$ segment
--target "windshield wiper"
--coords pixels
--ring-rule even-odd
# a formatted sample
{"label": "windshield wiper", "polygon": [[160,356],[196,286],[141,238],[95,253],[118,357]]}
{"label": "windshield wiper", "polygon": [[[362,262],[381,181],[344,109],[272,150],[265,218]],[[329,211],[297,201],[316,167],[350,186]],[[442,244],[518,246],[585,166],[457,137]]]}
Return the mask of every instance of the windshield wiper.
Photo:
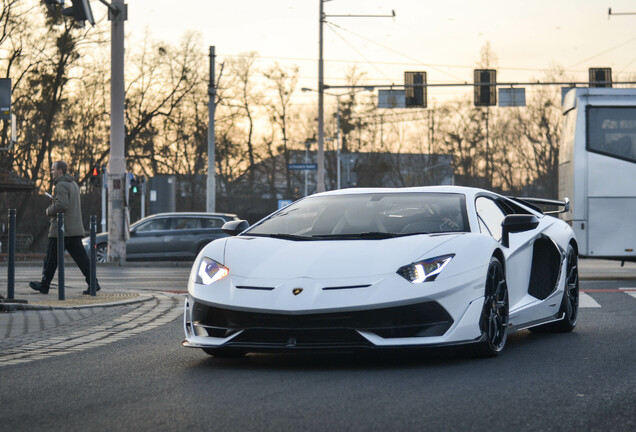
{"label": "windshield wiper", "polygon": [[279,239],[291,240],[298,241],[298,240],[303,241],[315,240],[315,238],[290,234],[276,233],[267,234],[263,233],[250,233],[248,232],[243,235],[254,236],[267,237]]}

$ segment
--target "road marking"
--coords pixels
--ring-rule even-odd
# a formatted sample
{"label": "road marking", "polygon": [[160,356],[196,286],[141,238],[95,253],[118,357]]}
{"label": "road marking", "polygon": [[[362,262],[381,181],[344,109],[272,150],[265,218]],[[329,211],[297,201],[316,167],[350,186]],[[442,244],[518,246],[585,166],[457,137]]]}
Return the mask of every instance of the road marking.
{"label": "road marking", "polygon": [[579,308],[594,308],[601,307],[601,305],[597,302],[589,295],[583,292],[579,292]]}
{"label": "road marking", "polygon": [[635,298],[636,300],[636,291],[632,292],[627,292],[627,294]]}

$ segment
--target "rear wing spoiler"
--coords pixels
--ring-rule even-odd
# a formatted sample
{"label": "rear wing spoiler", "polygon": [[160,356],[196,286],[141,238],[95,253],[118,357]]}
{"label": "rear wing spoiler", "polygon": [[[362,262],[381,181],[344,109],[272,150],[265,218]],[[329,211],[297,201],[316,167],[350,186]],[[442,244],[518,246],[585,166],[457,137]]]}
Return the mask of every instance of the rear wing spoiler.
{"label": "rear wing spoiler", "polygon": [[[562,200],[556,200],[539,198],[523,197],[508,197],[511,199],[526,205],[530,207],[535,210],[547,215],[554,215],[562,213],[567,213],[570,209],[570,201],[567,197]],[[564,208],[562,210],[550,211],[543,212],[537,205],[553,206],[560,207]]]}

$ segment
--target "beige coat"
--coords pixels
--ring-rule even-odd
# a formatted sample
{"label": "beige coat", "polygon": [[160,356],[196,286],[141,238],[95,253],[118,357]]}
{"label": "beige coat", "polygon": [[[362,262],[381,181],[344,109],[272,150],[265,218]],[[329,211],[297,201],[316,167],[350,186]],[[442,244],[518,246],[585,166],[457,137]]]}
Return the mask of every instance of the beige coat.
{"label": "beige coat", "polygon": [[58,227],[57,218],[58,213],[64,213],[64,237],[79,236],[85,236],[85,232],[82,219],[79,187],[72,176],[66,173],[54,180],[54,194],[53,203],[46,209],[46,213],[50,220],[49,238],[57,238]]}

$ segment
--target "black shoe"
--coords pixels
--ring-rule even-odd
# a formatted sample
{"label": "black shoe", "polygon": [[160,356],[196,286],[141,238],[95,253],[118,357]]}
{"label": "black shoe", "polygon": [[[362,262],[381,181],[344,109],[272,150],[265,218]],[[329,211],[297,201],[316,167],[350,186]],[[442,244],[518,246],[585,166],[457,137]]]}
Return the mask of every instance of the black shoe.
{"label": "black shoe", "polygon": [[44,286],[42,283],[38,282],[30,282],[29,285],[32,289],[38,291],[43,294],[48,294],[49,290],[49,288],[48,286]]}
{"label": "black shoe", "polygon": [[[86,295],[90,295],[90,286],[88,289],[82,292],[82,294]],[[96,287],[96,292],[101,290],[101,287],[98,283]]]}

